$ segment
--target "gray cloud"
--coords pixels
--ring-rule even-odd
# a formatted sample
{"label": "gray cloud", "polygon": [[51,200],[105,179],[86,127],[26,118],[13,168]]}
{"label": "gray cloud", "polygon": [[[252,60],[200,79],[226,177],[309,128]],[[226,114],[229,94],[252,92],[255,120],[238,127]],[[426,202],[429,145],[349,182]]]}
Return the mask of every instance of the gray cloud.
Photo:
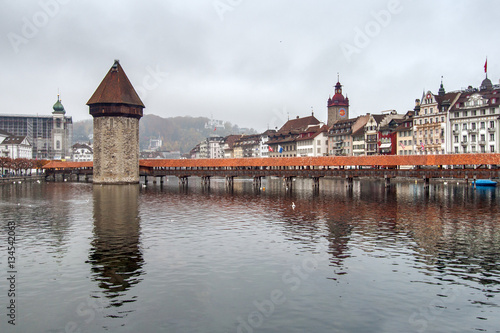
{"label": "gray cloud", "polygon": [[[415,98],[420,98],[423,89],[437,90],[443,75],[446,90],[455,90],[469,85],[478,86],[484,77],[483,68],[485,57],[489,56],[489,76],[493,82],[498,82],[496,14],[500,4],[490,1],[334,1],[263,1],[209,0],[187,1],[91,1],[57,0],[23,1],[3,0],[0,15],[0,57],[2,72],[0,83],[4,108],[3,113],[49,114],[59,88],[67,112],[77,120],[90,118],[85,104],[115,59],[119,59],[133,85],[144,90],[145,112],[167,117],[185,115],[214,117],[263,131],[276,116],[276,110],[291,116],[306,115],[313,109],[318,118],[326,121],[326,101],[333,91],[338,72],[351,103],[351,116],[391,109],[402,113],[412,108]],[[356,51],[346,56],[345,45]],[[399,10],[391,14],[391,6]]]}

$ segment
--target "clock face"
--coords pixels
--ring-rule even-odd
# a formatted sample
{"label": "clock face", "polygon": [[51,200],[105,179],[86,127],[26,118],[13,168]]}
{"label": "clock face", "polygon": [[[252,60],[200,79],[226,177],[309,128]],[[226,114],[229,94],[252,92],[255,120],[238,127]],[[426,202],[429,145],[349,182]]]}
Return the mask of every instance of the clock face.
{"label": "clock face", "polygon": [[341,108],[340,107],[339,112],[340,117],[344,117],[346,116],[346,112],[345,108]]}

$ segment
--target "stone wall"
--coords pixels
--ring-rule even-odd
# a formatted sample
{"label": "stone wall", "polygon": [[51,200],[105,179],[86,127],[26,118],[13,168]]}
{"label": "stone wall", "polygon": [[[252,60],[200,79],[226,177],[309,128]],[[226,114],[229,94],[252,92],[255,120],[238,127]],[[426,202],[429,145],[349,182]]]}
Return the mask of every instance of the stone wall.
{"label": "stone wall", "polygon": [[139,119],[134,118],[113,116],[109,117],[95,117],[93,121],[94,154],[93,171],[93,183],[98,184],[127,184],[139,182]]}

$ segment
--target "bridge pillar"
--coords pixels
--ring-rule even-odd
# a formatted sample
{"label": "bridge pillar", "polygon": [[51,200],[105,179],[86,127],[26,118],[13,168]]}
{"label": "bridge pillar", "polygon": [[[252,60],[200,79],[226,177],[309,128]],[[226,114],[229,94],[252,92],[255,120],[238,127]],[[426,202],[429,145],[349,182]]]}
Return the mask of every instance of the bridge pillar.
{"label": "bridge pillar", "polygon": [[386,175],[385,174],[384,179],[385,186],[386,188],[390,187],[390,177],[389,177]]}
{"label": "bridge pillar", "polygon": [[346,187],[353,187],[353,177],[350,176],[346,176],[346,182],[347,180]]}
{"label": "bridge pillar", "polygon": [[430,178],[429,178],[425,176],[423,177],[424,181],[424,188],[428,188],[430,183]]}
{"label": "bridge pillar", "polygon": [[201,183],[203,187],[210,187],[210,176],[202,176],[201,179]]}
{"label": "bridge pillar", "polygon": [[162,186],[164,183],[164,176],[159,176],[160,180],[160,185]]}
{"label": "bridge pillar", "polygon": [[285,177],[287,176],[283,177],[283,182],[286,189],[287,190],[292,190],[293,178],[294,177]]}
{"label": "bridge pillar", "polygon": [[320,177],[312,177],[313,181],[313,188],[314,190],[318,190],[319,188],[319,183]]}
{"label": "bridge pillar", "polygon": [[225,184],[226,188],[228,188],[233,189],[234,183],[234,176],[226,176],[225,179]]}
{"label": "bridge pillar", "polygon": [[149,176],[145,175],[145,185],[149,184],[148,183],[148,177]]}
{"label": "bridge pillar", "polygon": [[256,188],[260,188],[261,186],[261,181],[262,177],[260,176],[255,176],[257,177],[253,177],[253,186]]}
{"label": "bridge pillar", "polygon": [[188,182],[188,177],[186,176],[180,176],[179,179],[179,185],[182,186],[186,186],[187,188]]}

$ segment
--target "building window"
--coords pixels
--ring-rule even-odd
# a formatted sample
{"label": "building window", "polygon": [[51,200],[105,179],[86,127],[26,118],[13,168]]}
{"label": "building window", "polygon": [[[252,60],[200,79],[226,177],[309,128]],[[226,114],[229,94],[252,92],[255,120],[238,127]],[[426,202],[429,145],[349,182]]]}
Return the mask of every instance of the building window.
{"label": "building window", "polygon": [[455,112],[455,118],[458,118],[459,116],[459,112]]}
{"label": "building window", "polygon": [[493,108],[490,109],[490,114],[495,114],[495,109]]}
{"label": "building window", "polygon": [[485,141],[485,134],[481,134],[481,141]]}
{"label": "building window", "polygon": [[459,153],[459,148],[457,147],[455,147],[455,153],[459,154],[457,153]]}
{"label": "building window", "polygon": [[494,134],[492,134],[494,133],[490,134],[490,141],[494,141]]}
{"label": "building window", "polygon": [[463,116],[466,117],[467,117],[468,113],[467,111],[463,111]]}
{"label": "building window", "polygon": [[471,123],[471,129],[474,130],[476,129],[476,123]]}
{"label": "building window", "polygon": [[490,147],[490,152],[494,153],[495,151],[494,147],[492,144]]}
{"label": "building window", "polygon": [[488,127],[493,128],[494,128],[494,121],[490,121],[490,126]]}
{"label": "building window", "polygon": [[480,128],[483,129],[485,129],[485,122],[481,122],[480,124]]}
{"label": "building window", "polygon": [[477,135],[473,134],[471,136],[471,142],[476,142],[476,136]]}
{"label": "building window", "polygon": [[464,123],[463,126],[463,130],[466,130],[467,128],[467,123]]}
{"label": "building window", "polygon": [[467,142],[467,136],[465,135],[464,134],[462,142]]}

